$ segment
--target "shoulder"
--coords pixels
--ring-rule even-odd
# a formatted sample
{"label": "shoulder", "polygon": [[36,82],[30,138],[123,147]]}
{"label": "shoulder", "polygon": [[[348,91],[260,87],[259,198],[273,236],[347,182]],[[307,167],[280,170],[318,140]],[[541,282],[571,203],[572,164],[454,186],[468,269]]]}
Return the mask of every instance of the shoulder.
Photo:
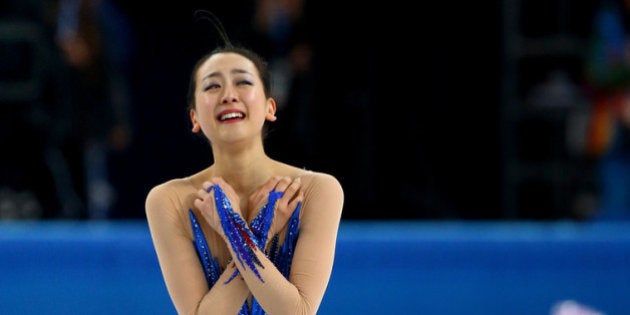
{"label": "shoulder", "polygon": [[343,189],[338,179],[334,176],[328,173],[310,170],[304,168],[300,168],[296,166],[278,162],[279,167],[276,171],[277,175],[287,176],[293,178],[300,178],[302,181],[302,188],[304,192],[315,191],[322,192],[322,190],[328,193],[334,193],[343,195]]}
{"label": "shoulder", "polygon": [[148,225],[154,242],[158,242],[164,244],[164,240],[183,236],[188,239],[192,239],[192,235],[188,210],[193,203],[196,195],[196,191],[188,178],[170,180],[157,185],[151,188],[146,196],[145,207],[145,213]]}
{"label": "shoulder", "polygon": [[147,200],[162,199],[175,196],[178,191],[185,190],[185,188],[188,184],[186,179],[177,178],[179,179],[173,179],[159,184],[155,186],[150,189],[147,195]]}
{"label": "shoulder", "polygon": [[310,203],[320,203],[324,202],[339,209],[343,204],[344,196],[344,192],[340,182],[336,177],[328,173],[309,171],[305,171],[300,177],[302,181],[302,187],[305,198],[305,202]]}
{"label": "shoulder", "polygon": [[326,173],[310,171],[306,171],[299,176],[301,179],[301,190],[303,194],[302,212],[301,215],[301,231],[318,231],[327,235],[334,235],[339,225],[343,210],[344,202],[344,191],[339,181],[335,176]]}
{"label": "shoulder", "polygon": [[330,174],[321,172],[309,171],[304,171],[299,177],[301,178],[305,187],[311,189],[318,189],[329,188],[332,190],[336,190],[343,193],[342,187],[338,179],[334,176]]}
{"label": "shoulder", "polygon": [[145,202],[145,209],[148,215],[152,212],[161,212],[171,210],[181,209],[182,207],[195,192],[195,189],[187,178],[180,178],[167,181],[152,187],[148,193]]}

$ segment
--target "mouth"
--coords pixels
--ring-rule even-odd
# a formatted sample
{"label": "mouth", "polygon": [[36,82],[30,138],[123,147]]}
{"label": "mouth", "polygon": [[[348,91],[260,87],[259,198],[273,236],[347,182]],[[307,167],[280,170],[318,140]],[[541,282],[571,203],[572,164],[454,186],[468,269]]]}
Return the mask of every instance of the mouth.
{"label": "mouth", "polygon": [[242,112],[234,110],[229,110],[231,111],[224,111],[220,113],[217,117],[217,119],[221,122],[228,122],[240,120],[244,119],[246,115]]}

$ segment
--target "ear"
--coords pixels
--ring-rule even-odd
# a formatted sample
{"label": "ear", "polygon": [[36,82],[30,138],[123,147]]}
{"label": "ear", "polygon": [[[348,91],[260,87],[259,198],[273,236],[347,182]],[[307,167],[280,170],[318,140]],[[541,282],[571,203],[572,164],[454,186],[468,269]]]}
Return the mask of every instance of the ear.
{"label": "ear", "polygon": [[272,122],[277,120],[277,118],[275,114],[276,112],[276,105],[277,107],[275,100],[272,98],[268,98],[267,101],[267,112],[265,117],[267,121],[272,121]]}
{"label": "ear", "polygon": [[192,125],[192,132],[194,133],[198,133],[200,130],[200,126],[196,119],[196,113],[194,109],[191,109],[189,113]]}

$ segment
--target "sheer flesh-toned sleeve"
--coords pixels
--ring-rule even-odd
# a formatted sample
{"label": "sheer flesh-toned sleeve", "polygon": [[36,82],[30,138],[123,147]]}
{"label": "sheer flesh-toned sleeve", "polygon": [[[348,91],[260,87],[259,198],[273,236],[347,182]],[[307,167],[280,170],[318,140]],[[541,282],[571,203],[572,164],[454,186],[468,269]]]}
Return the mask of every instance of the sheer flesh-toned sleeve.
{"label": "sheer flesh-toned sleeve", "polygon": [[235,278],[227,284],[222,284],[234,273],[234,267],[227,267],[217,283],[222,285],[215,285],[209,290],[200,262],[185,224],[189,224],[188,220],[183,220],[178,209],[184,206],[174,185],[162,184],[152,189],[147,196],[146,203],[146,213],[151,235],[165,283],[178,314],[237,314],[249,294],[249,290],[242,279]]}
{"label": "sheer flesh-toned sleeve", "polygon": [[250,290],[264,310],[269,314],[286,314],[290,315],[307,314],[316,314],[323,297],[331,275],[334,258],[337,234],[343,205],[343,191],[339,183],[334,177],[324,174],[319,174],[312,177],[312,181],[305,189],[305,197],[302,209],[303,213],[300,223],[299,235],[288,281],[259,249],[255,253],[265,267],[257,269],[264,281],[261,281],[250,269],[237,264],[240,272]]}

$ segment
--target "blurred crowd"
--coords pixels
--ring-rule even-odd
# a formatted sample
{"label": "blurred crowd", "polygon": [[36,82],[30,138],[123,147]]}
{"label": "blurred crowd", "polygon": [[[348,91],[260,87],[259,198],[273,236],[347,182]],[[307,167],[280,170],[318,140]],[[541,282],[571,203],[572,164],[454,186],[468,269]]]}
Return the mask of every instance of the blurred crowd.
{"label": "blurred crowd", "polygon": [[[139,112],[148,111],[159,124],[179,123],[167,115],[161,116],[150,109],[156,103],[139,105],[138,99],[152,102],[147,93],[156,94],[159,90],[133,80],[145,80],[153,59],[146,57],[148,66],[134,65],[148,51],[153,50],[151,39],[159,30],[143,29],[144,25],[153,25],[144,14],[155,14],[155,18],[167,18],[166,13],[131,5],[115,0],[4,1],[0,8],[0,129],[0,144],[3,149],[0,158],[0,219],[99,219],[143,217],[144,188],[159,180],[157,175],[144,181],[148,174],[160,173],[143,169],[144,164],[160,168],[160,163],[152,163],[152,149],[146,146],[155,144],[150,130],[134,130],[142,120],[137,117]],[[310,77],[310,49],[305,24],[304,1],[261,0],[250,4],[252,12],[243,14],[239,19],[253,21],[233,31],[245,40],[245,35],[270,62],[281,112],[295,111],[295,107],[308,110]],[[309,121],[302,117],[300,122],[287,119],[276,128],[288,129],[277,134],[289,133],[301,138]],[[209,26],[193,25],[192,13],[179,26],[171,25],[173,29],[185,33]],[[309,147],[296,144],[290,152],[296,160],[303,158]],[[209,41],[198,39],[200,43],[190,51],[210,49]],[[163,102],[160,107],[181,105],[181,113],[185,107],[183,101]],[[220,15],[226,16],[230,8],[217,6]],[[167,67],[166,60],[160,60],[157,69]],[[289,107],[287,103],[304,103],[300,106]],[[181,67],[184,72],[190,70],[187,65]],[[239,21],[234,17],[226,23]],[[145,46],[137,48],[144,39]]]}
{"label": "blurred crowd", "polygon": [[118,197],[114,178],[110,177],[110,171],[115,170],[114,156],[125,152],[132,139],[129,116],[130,98],[128,82],[128,69],[133,41],[126,18],[111,1],[72,0],[44,1],[4,1],[0,23],[2,48],[0,101],[2,105],[2,144],[4,153],[0,161],[2,198],[0,215],[4,218],[106,218],[112,215]]}
{"label": "blurred crowd", "polygon": [[[499,189],[493,185],[479,185],[479,176],[491,181],[498,172],[485,166],[501,164],[486,157],[494,155],[496,143],[482,143],[485,122],[467,116],[491,117],[493,108],[469,106],[479,85],[492,89],[489,94],[498,95],[500,87],[486,83],[459,85],[459,93],[452,93],[452,82],[464,79],[451,73],[477,73],[463,68],[471,63],[462,57],[460,44],[449,39],[463,34],[465,25],[441,20],[440,16],[466,20],[467,14],[456,15],[448,5],[434,2],[425,9],[419,31],[425,42],[434,43],[421,49],[407,48],[406,42],[394,49],[388,36],[373,36],[408,30],[398,17],[406,12],[359,3],[361,11],[327,10],[327,4],[302,0],[242,0],[225,3],[186,1],[177,6],[134,4],[120,0],[8,0],[0,5],[0,219],[94,219],[143,218],[146,189],[167,178],[184,177],[210,162],[201,158],[210,152],[189,132],[185,95],[192,63],[213,46],[211,27],[193,23],[194,9],[209,9],[221,18],[232,37],[261,53],[269,61],[280,117],[268,134],[268,153],[291,163],[336,174],[348,192],[346,218],[501,218]],[[551,74],[545,90],[531,91],[540,103],[550,102],[549,90],[559,103],[574,103],[574,95],[586,96],[588,108],[580,112],[579,132],[567,133],[575,153],[597,161],[596,196],[576,218],[625,218],[630,212],[630,148],[630,98],[629,8],[625,0],[594,0],[598,9],[592,12],[590,46],[584,48],[583,74],[578,85],[561,73]],[[480,48],[466,51],[469,59],[500,59]],[[409,73],[431,79],[422,85],[404,83]],[[201,156],[194,164],[181,165],[181,155]],[[447,162],[452,157],[462,157],[458,163]]]}

